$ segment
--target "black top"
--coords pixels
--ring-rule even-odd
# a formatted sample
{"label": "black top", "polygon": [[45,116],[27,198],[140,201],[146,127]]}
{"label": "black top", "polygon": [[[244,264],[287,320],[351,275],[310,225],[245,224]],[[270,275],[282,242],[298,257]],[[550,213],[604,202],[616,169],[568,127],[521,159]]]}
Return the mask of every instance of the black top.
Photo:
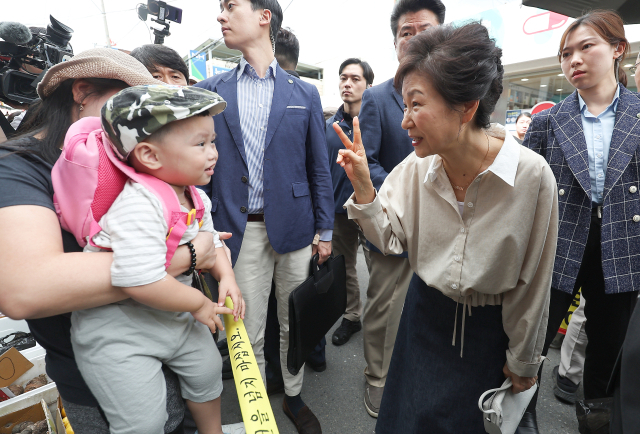
{"label": "black top", "polygon": [[[60,393],[65,400],[80,405],[97,407],[98,404],[80,374],[75,361],[70,338],[71,313],[33,320],[27,320],[30,329],[36,340],[46,351],[46,368],[48,376],[55,382]],[[32,154],[14,154],[0,146],[0,208],[12,206],[27,205],[43,206],[55,212],[53,201],[53,189],[51,177],[52,164]],[[61,229],[65,252],[81,252],[82,248],[77,243],[73,235]],[[34,146],[38,144],[38,139],[30,137],[6,143],[3,145],[19,143]],[[46,291],[46,282],[42,282],[42,289]]]}

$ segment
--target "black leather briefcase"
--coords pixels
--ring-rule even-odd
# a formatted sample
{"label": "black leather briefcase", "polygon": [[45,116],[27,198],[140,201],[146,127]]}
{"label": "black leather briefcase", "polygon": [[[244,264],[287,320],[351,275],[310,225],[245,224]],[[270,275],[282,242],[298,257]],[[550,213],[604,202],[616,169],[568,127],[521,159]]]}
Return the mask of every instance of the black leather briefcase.
{"label": "black leather briefcase", "polygon": [[307,358],[313,351],[322,338],[345,312],[347,300],[345,259],[343,255],[332,256],[320,266],[317,265],[319,257],[317,254],[312,257],[310,265],[310,276],[289,295],[289,346],[287,360],[288,371],[293,375],[297,375]]}

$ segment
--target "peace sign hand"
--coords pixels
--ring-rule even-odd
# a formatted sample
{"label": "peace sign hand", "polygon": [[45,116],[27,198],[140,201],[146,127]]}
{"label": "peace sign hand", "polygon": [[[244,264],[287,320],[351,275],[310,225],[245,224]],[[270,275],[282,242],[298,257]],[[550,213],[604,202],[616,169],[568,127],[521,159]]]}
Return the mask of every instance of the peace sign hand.
{"label": "peace sign hand", "polygon": [[365,204],[372,202],[375,197],[375,191],[371,182],[369,169],[366,155],[364,147],[362,143],[361,134],[358,117],[356,116],[353,121],[354,141],[352,142],[342,130],[338,124],[334,122],[333,127],[344,145],[346,149],[340,150],[336,163],[340,165],[345,171],[354,188],[358,203]]}

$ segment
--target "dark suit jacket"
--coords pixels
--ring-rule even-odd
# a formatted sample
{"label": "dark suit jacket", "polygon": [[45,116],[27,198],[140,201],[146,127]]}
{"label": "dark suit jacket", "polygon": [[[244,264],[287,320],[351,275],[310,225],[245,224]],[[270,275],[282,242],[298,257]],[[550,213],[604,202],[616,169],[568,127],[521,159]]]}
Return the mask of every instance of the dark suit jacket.
{"label": "dark suit jacket", "polygon": [[[553,107],[534,115],[523,144],[546,158],[557,180],[559,199],[559,232],[552,287],[568,293],[572,293],[582,260],[589,231],[592,205],[588,153],[582,124],[577,91]],[[602,264],[607,294],[640,290],[640,96],[621,87],[605,180],[601,230]]]}
{"label": "dark suit jacket", "polygon": [[343,206],[348,199],[354,192],[353,186],[348,178],[344,169],[336,163],[339,150],[346,148],[333,128],[332,123],[337,122],[349,139],[353,141],[353,133],[352,124],[344,119],[343,105],[338,110],[335,115],[330,118],[326,121],[326,135],[329,164],[333,187],[335,209],[335,213],[340,214],[345,214],[347,213]]}
{"label": "dark suit jacket", "polygon": [[[334,212],[333,195],[327,157],[323,112],[318,91],[315,86],[294,78],[278,66],[265,144],[264,163],[264,215],[267,232],[271,245],[276,252],[282,254],[301,249],[311,244],[316,231],[323,229],[333,229]],[[196,86],[216,92],[227,102],[227,109],[214,117],[219,160],[210,183],[202,188],[211,197],[213,221],[217,230],[230,232],[234,235],[226,242],[232,254],[232,264],[237,260],[247,221],[248,191],[248,179],[249,175],[240,123],[237,95],[237,68],[199,82]]]}
{"label": "dark suit jacket", "polygon": [[[393,87],[393,78],[369,89],[364,92],[359,117],[363,143],[367,155],[372,183],[378,191],[389,173],[410,154],[414,151],[411,139],[401,125],[404,115],[404,105],[401,95],[397,93]],[[376,252],[381,253],[373,244],[367,242],[367,247]],[[398,256],[407,257],[406,251],[403,255]]]}
{"label": "dark suit jacket", "polygon": [[372,182],[375,188],[379,190],[387,175],[414,150],[407,132],[401,126],[404,115],[404,106],[402,98],[393,87],[393,79],[368,89],[364,93],[359,117],[363,141],[368,159]]}

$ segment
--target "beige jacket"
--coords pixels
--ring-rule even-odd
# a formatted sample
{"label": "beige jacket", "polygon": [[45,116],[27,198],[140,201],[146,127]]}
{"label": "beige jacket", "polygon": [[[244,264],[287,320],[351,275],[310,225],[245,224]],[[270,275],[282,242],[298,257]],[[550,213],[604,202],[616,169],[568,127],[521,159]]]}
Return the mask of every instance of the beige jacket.
{"label": "beige jacket", "polygon": [[505,141],[492,165],[472,182],[466,193],[464,211],[460,214],[454,191],[442,166],[442,159],[437,155],[419,159],[413,152],[389,174],[373,202],[365,205],[355,204],[355,194],[345,204],[350,219],[356,220],[367,238],[385,254],[397,254],[407,251],[412,269],[427,284],[463,305],[462,347],[464,343],[464,321],[466,308],[488,305],[502,305],[503,325],[509,340],[507,363],[510,370],[519,376],[534,377],[542,361],[541,353],[547,328],[549,296],[558,233],[558,204],[555,178],[544,158],[517,143],[500,125],[495,124],[487,133]]}

